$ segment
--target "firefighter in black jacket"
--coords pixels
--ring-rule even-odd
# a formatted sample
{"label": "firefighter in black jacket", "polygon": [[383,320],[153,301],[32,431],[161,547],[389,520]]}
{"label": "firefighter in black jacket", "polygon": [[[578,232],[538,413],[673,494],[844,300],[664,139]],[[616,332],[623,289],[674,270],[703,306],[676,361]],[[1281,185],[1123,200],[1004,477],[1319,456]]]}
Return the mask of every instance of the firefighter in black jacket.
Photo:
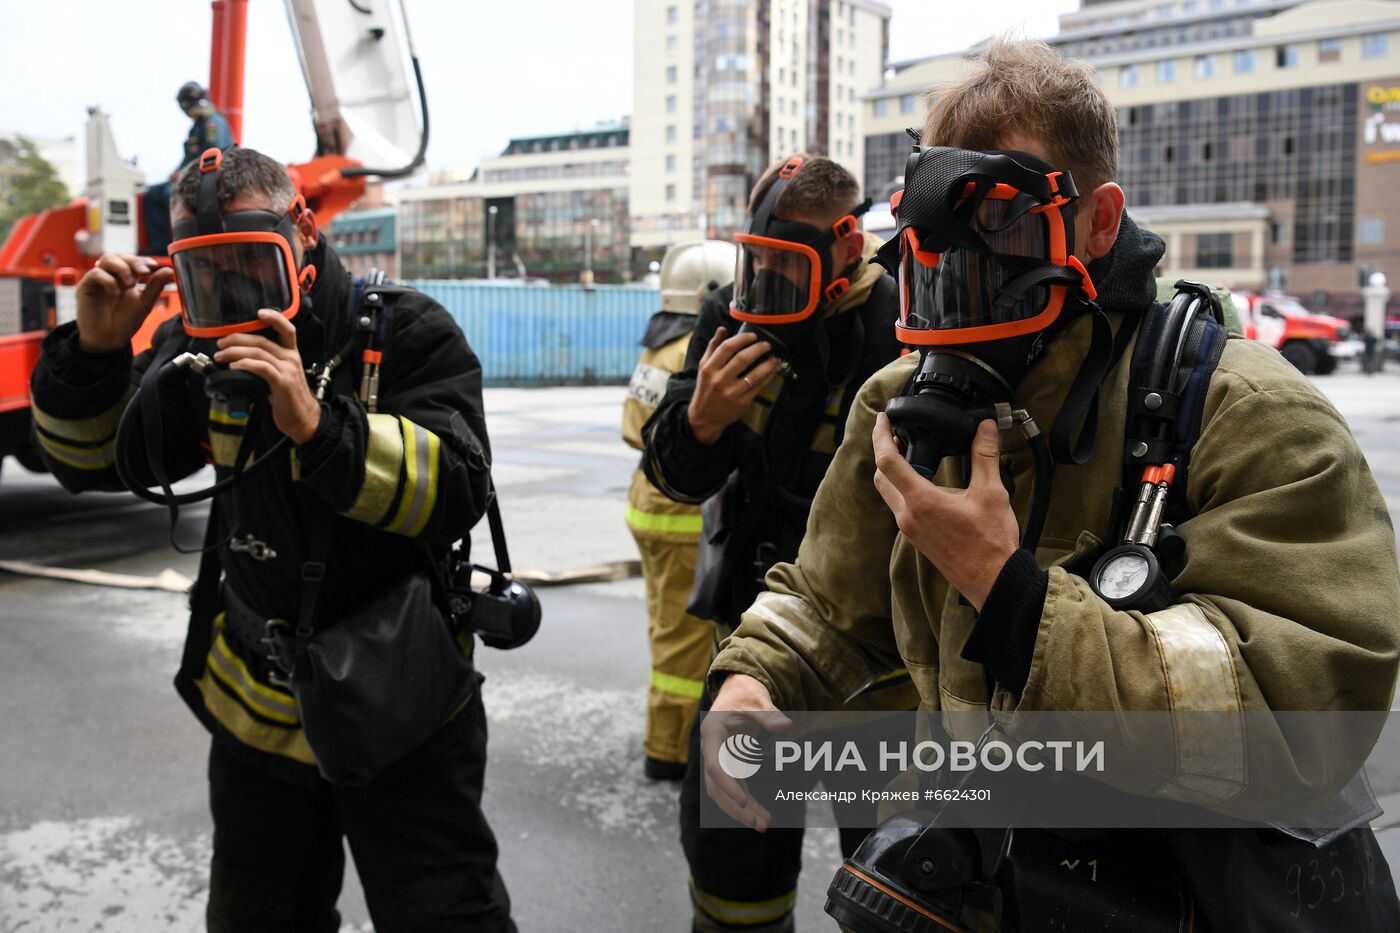
{"label": "firefighter in black jacket", "polygon": [[[851,399],[866,379],[900,354],[892,330],[898,307],[896,282],[868,261],[881,242],[858,229],[857,219],[870,203],[857,204],[859,185],[846,170],[830,160],[797,155],[772,166],[755,186],[749,205],[749,232],[735,236],[740,256],[735,283],[708,295],[696,322],[684,369],[670,378],[664,398],[644,428],[646,477],[669,497],[681,502],[704,503],[701,551],[690,612],[716,622],[718,638],[726,637],[763,587],[763,576],[774,563],[793,560],[806,526],[811,500],[839,444]],[[681,798],[681,835],[690,870],[695,929],[775,931],[791,928],[803,831],[773,829],[763,835],[700,826],[701,758],[694,729]],[[895,672],[852,702],[859,709],[911,709],[917,703],[906,674]],[[842,830],[842,848],[853,852],[864,832]]]}
{"label": "firefighter in black jacket", "polygon": [[[312,524],[341,515],[329,552],[318,619],[333,619],[463,536],[486,511],[489,462],[479,362],[445,309],[423,295],[405,292],[386,315],[377,412],[359,399],[349,364],[318,401],[304,369],[337,353],[358,315],[356,288],[278,163],[250,149],[203,157],[219,171],[201,192],[208,166],[191,165],[176,188],[176,232],[218,194],[212,222],[235,230],[265,221],[279,237],[235,232],[227,245],[175,255],[186,314],[159,327],[150,350],[133,359],[129,342],[173,274],[135,256],[104,255],[79,284],[77,321],[47,336],[32,382],[37,442],[55,476],[71,491],[120,490],[113,437],[135,382],[170,341],[211,356],[225,370],[265,384],[268,401],[245,406],[206,397],[203,378],[187,374],[162,382],[159,407],[160,460],[170,481],[213,463],[221,481],[230,475],[236,458],[260,455],[285,436],[292,444],[280,462],[249,472],[216,498],[208,543],[219,543],[217,573],[201,573],[177,689],[213,737],[208,775],[215,832],[207,925],[215,931],[336,931],[344,862],[341,836],[348,837],[376,930],[512,930],[508,898],[496,866],[496,842],[481,810],[487,726],[479,692],[425,743],[363,787],[335,786],[319,778],[293,696],[255,631],[224,609],[237,601],[256,619],[296,619]],[[138,474],[151,476],[149,437],[134,450]]]}

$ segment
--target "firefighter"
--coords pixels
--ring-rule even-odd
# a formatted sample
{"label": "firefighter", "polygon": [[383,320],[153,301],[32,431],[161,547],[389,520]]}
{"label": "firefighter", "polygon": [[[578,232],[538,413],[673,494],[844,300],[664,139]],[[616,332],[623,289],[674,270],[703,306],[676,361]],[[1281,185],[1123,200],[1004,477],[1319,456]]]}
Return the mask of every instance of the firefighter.
{"label": "firefighter", "polygon": [[167,181],[147,188],[143,196],[143,214],[146,236],[145,255],[164,256],[170,243],[170,202],[171,188],[183,170],[209,148],[227,149],[235,143],[230,126],[225,116],[215,108],[206,91],[198,82],[190,81],[181,86],[177,93],[177,103],[192,123],[183,145],[181,161]]}
{"label": "firefighter", "polygon": [[[644,774],[654,780],[679,780],[685,773],[687,742],[714,647],[713,626],[685,612],[693,584],[701,523],[699,506],[671,501],[652,485],[638,466],[629,489],[626,521],[640,552],[645,583],[652,666],[646,715]],[[651,318],[641,343],[644,348],[629,384],[623,415],[623,439],[636,450],[643,450],[641,428],[664,395],[669,377],[683,368],[694,323],[704,297],[734,279],[734,245],[723,241],[694,241],[677,244],[667,251],[660,269],[661,310]]]}
{"label": "firefighter", "polygon": [[[1400,576],[1387,506],[1346,424],[1321,393],[1272,350],[1245,339],[1171,340],[1141,321],[1185,320],[1156,304],[1153,271],[1164,253],[1163,240],[1133,224],[1116,183],[1116,114],[1088,66],[1066,61],[1044,43],[995,41],[932,105],[896,214],[900,233],[882,259],[901,269],[901,337],[921,350],[879,372],[861,390],[796,561],[778,566],[711,668],[716,712],[832,709],[871,674],[870,660],[899,656],[909,667],[926,711],[1025,714],[1053,711],[1259,712],[1270,724],[1279,710],[1388,711],[1400,662]],[[876,832],[832,884],[834,914],[859,931],[890,929],[881,911],[911,909],[909,922],[980,931],[1017,928],[1016,918],[1066,929],[1340,930],[1400,928],[1391,875],[1367,822],[1371,811],[1338,803],[1337,838],[1273,829],[1008,833],[959,864],[968,874],[943,886],[910,871],[936,876],[949,864],[884,846],[893,837]],[[1134,747],[1142,774],[1105,776],[1100,799],[1126,794],[1245,816],[1276,795],[1322,804],[1360,767],[1366,752],[1340,730],[1293,745],[1276,731],[1236,732]],[[725,736],[719,716],[708,719],[704,736],[707,786],[719,808],[760,830],[772,814],[718,767],[713,753]],[[1326,902],[1312,890],[1304,911],[1265,893],[1271,880],[1302,864],[1354,865],[1351,886],[1332,883]],[[1114,851],[1112,883],[1086,889],[1054,868],[1067,845],[1087,853]],[[1162,494],[1180,510],[1174,530],[1137,508],[1114,508]],[[1149,549],[1157,533],[1177,541],[1174,572],[1164,573]],[[1028,841],[1049,855],[1038,872],[1015,860]],[[1191,428],[1195,434],[1138,432],[1144,422]],[[978,414],[991,399],[1011,413],[1002,424]],[[1047,435],[1055,471],[1041,468]],[[1153,387],[1171,381],[1172,403]],[[1016,890],[1040,893],[1017,904]]]}
{"label": "firefighter", "polygon": [[[869,262],[880,242],[859,229],[857,220],[870,203],[859,203],[859,185],[845,169],[828,159],[801,154],[777,162],[764,173],[750,196],[748,231],[735,236],[738,256],[734,283],[711,293],[701,305],[682,370],[669,380],[664,396],[644,428],[646,478],[677,503],[703,504],[703,534],[688,611],[715,624],[722,639],[761,589],[764,572],[777,561],[793,559],[805,527],[812,496],[840,440],[848,407],[864,380],[899,354],[892,330],[898,303],[894,279]],[[739,829],[700,827],[701,772],[697,730],[692,727],[681,795],[681,838],[690,869],[694,926],[700,931],[791,929],[802,843],[802,829],[776,830],[760,838]],[[858,708],[910,709],[914,703],[907,675],[893,670],[890,677],[854,702]],[[864,833],[843,833],[842,846],[851,851]]]}
{"label": "firefighter", "polygon": [[[77,320],[48,334],[31,382],[38,444],[49,467],[69,491],[121,490],[115,458],[128,453],[132,475],[176,480],[213,463],[222,486],[215,500],[176,689],[212,737],[207,773],[214,830],[207,927],[221,933],[334,933],[340,925],[336,904],[344,870],[343,839],[348,840],[377,931],[513,930],[494,837],[481,809],[487,728],[479,688],[425,741],[361,787],[330,783],[320,776],[298,705],[273,646],[279,630],[295,623],[312,579],[321,590],[319,620],[339,618],[441,555],[488,510],[489,458],[478,361],[444,308],[406,288],[384,314],[377,410],[365,407],[350,363],[327,372],[313,395],[305,367],[336,357],[366,310],[346,270],[297,193],[284,166],[254,150],[234,148],[221,155],[212,149],[182,175],[176,189],[174,254],[186,313],[159,326],[150,349],[134,359],[129,342],[174,273],[136,256],[104,255],[79,283]],[[137,389],[133,444],[114,450],[116,430],[139,379],[150,366],[160,384]],[[213,357],[200,374],[176,366],[176,349]],[[329,538],[325,560],[311,573],[318,537]],[[278,450],[274,463],[232,468]]]}

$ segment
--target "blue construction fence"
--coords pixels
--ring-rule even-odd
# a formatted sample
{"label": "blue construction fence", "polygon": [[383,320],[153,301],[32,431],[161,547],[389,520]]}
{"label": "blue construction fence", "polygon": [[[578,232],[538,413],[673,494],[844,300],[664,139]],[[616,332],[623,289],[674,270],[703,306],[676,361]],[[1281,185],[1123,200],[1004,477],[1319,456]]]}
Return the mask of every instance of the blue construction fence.
{"label": "blue construction fence", "polygon": [[414,280],[406,283],[435,299],[451,313],[481,361],[487,386],[581,385],[626,384],[634,369],[649,318],[661,307],[659,290],[627,286],[544,286],[441,280]]}

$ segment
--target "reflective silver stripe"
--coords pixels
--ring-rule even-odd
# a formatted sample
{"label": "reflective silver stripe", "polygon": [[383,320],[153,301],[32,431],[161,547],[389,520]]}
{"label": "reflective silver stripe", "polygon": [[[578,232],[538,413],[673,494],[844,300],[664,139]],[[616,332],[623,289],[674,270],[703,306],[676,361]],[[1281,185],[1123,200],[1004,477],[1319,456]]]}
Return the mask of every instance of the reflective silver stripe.
{"label": "reflective silver stripe", "polygon": [[397,491],[404,458],[404,444],[399,418],[394,415],[372,413],[367,416],[368,431],[364,480],[354,503],[344,514],[351,519],[371,524],[377,523],[385,517]]}
{"label": "reflective silver stripe", "polygon": [[134,387],[128,386],[121,399],[114,405],[96,416],[79,419],[62,419],[46,413],[36,405],[31,405],[31,415],[38,426],[57,440],[89,444],[109,441],[113,439],[122,414],[129,400],[134,393]]}
{"label": "reflective silver stripe", "polygon": [[1158,645],[1165,675],[1168,700],[1174,713],[1225,713],[1234,715],[1173,717],[1177,774],[1157,792],[1160,796],[1197,803],[1204,799],[1224,803],[1244,790],[1247,774],[1247,749],[1243,719],[1243,703],[1229,645],[1216,627],[1209,622],[1199,605],[1179,604],[1145,616],[1146,627]]}
{"label": "reflective silver stripe", "polygon": [[235,687],[235,691],[248,706],[263,716],[292,725],[300,724],[299,711],[292,696],[277,692],[253,679],[241,661],[233,653],[220,632],[206,659]]}
{"label": "reflective silver stripe", "polygon": [[404,418],[402,422],[405,447],[404,461],[407,473],[399,509],[393,519],[385,528],[388,532],[416,537],[426,526],[436,501],[440,442],[435,434]]}
{"label": "reflective silver stripe", "polygon": [[61,443],[40,432],[34,432],[41,447],[52,458],[70,467],[81,470],[95,471],[107,469],[115,463],[114,440],[97,447],[76,447]]}

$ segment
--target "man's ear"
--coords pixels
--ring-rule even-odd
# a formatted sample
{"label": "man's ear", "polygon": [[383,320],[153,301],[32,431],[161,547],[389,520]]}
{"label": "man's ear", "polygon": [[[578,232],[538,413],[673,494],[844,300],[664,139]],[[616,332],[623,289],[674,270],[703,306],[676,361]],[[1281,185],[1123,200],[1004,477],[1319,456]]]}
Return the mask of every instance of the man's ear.
{"label": "man's ear", "polygon": [[844,271],[860,260],[864,247],[864,234],[858,229],[847,235],[837,240],[834,245],[838,261],[837,266],[837,271]]}
{"label": "man's ear", "polygon": [[1084,247],[1090,261],[1101,258],[1110,252],[1118,236],[1125,202],[1124,192],[1116,183],[1110,182],[1097,187],[1084,202],[1089,212],[1090,227]]}
{"label": "man's ear", "polygon": [[316,248],[318,236],[314,213],[308,208],[303,213],[297,224],[297,229],[303,249],[307,254]]}

